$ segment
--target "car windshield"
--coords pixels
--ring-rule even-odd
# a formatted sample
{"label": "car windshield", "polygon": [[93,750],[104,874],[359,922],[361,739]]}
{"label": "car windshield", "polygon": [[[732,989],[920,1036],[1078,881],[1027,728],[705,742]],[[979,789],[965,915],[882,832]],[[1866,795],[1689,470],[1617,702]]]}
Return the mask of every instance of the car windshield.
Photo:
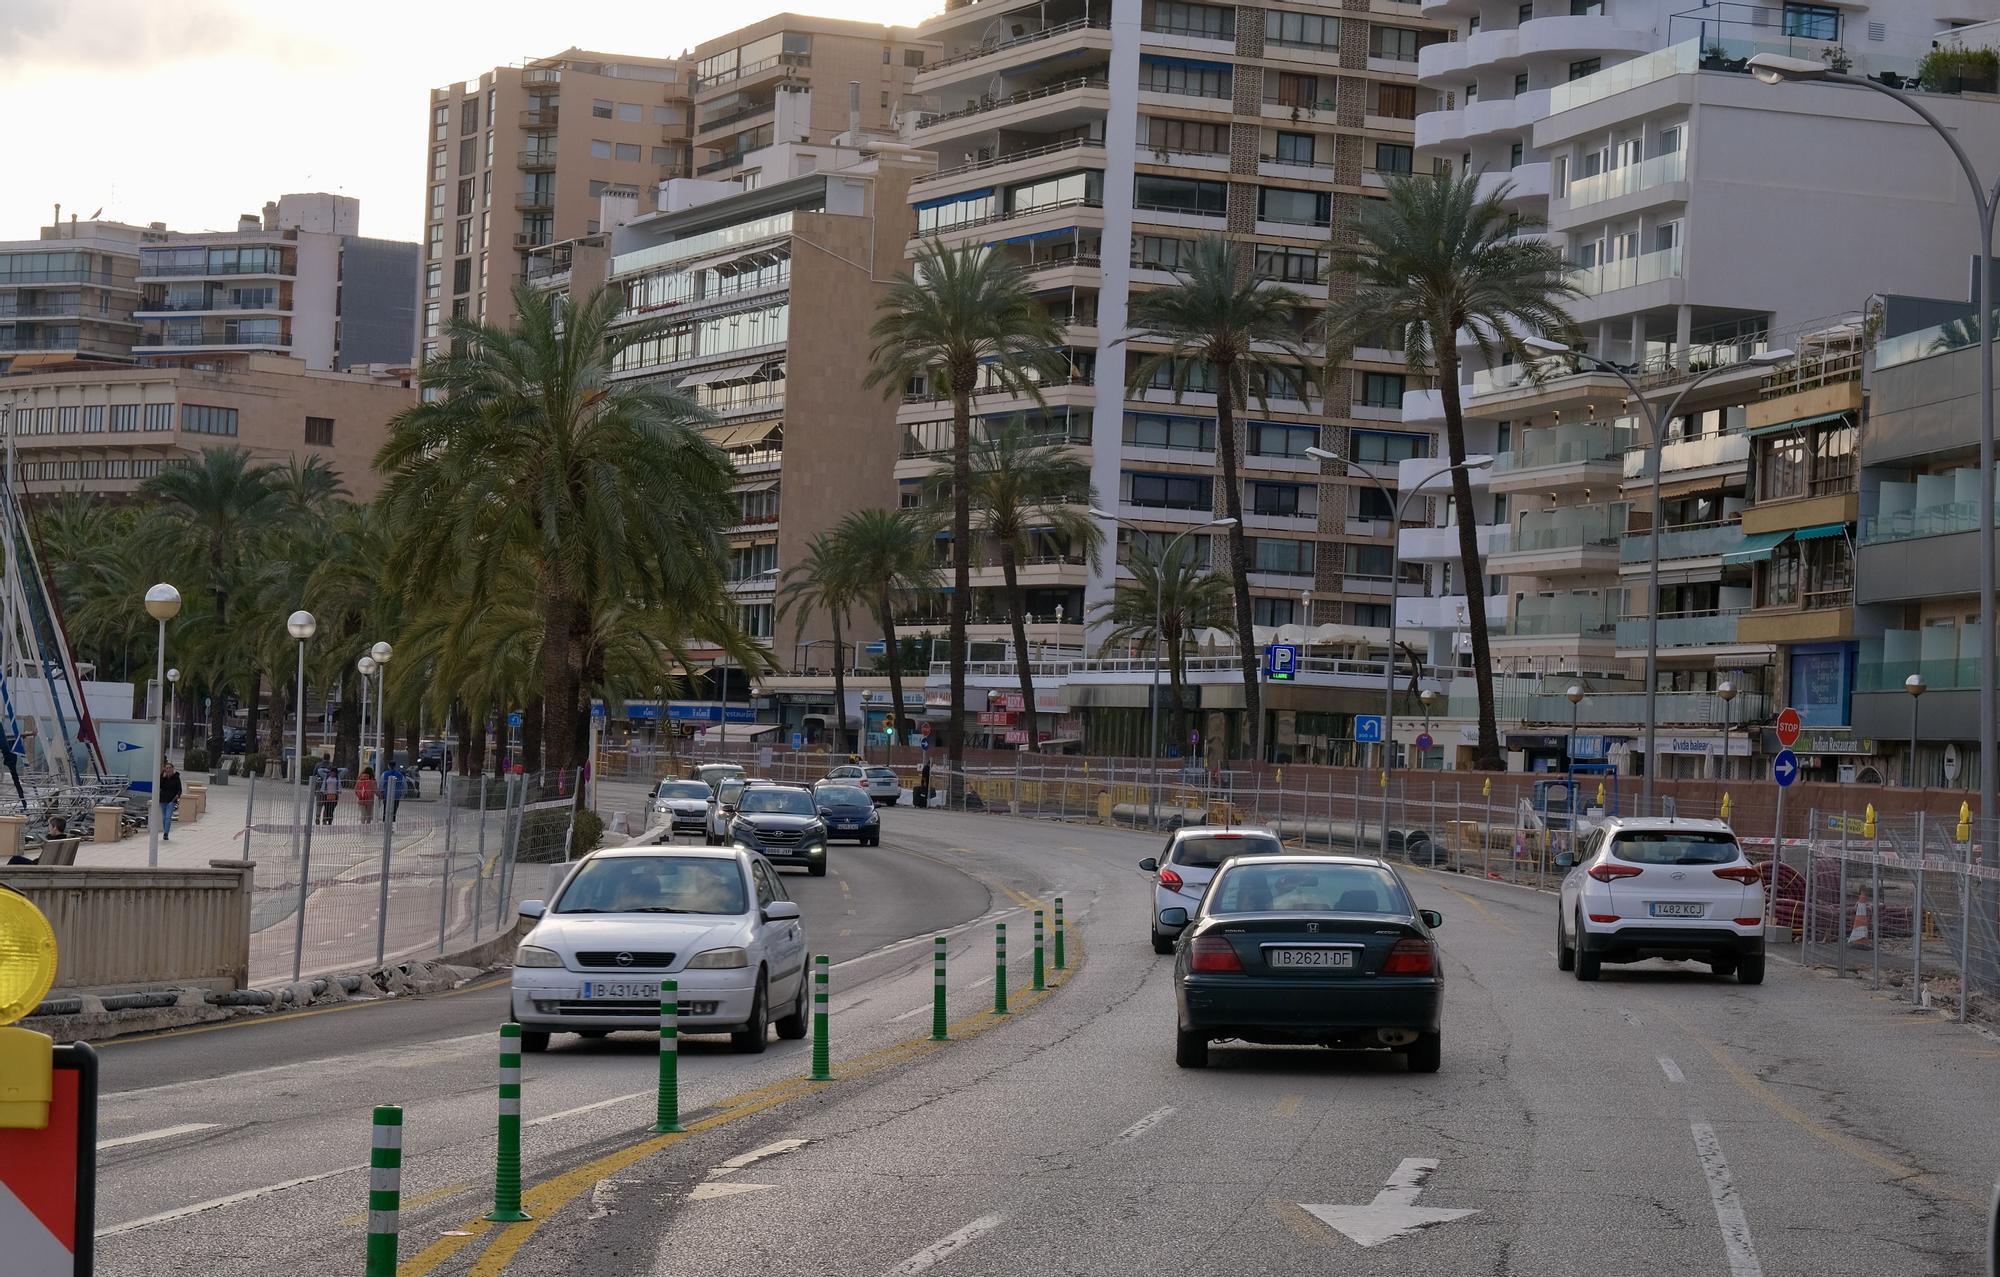
{"label": "car windshield", "polygon": [[740,780],[725,780],[720,785],[717,791],[717,796],[720,803],[727,805],[736,803],[744,787],[744,783]]}
{"label": "car windshield", "polygon": [[1259,834],[1219,834],[1183,838],[1171,857],[1173,864],[1193,868],[1215,868],[1234,856],[1269,854],[1281,854],[1284,850],[1282,843],[1273,836]]}
{"label": "car windshield", "polygon": [[759,787],[746,790],[739,799],[738,810],[744,813],[768,813],[810,816],[816,813],[811,796],[802,790],[773,787]]}
{"label": "car windshield", "polygon": [[831,806],[860,806],[871,805],[871,799],[861,790],[852,786],[841,785],[825,786],[819,790],[818,797],[821,803]]}
{"label": "car windshield", "polygon": [[1224,871],[1204,902],[1205,914],[1276,912],[1317,912],[1407,914],[1412,910],[1400,885],[1388,871],[1371,865],[1332,863],[1320,865],[1295,863],[1263,864],[1238,864]]}
{"label": "car windshield", "polygon": [[897,779],[897,774],[892,768],[882,766],[867,768],[866,776],[875,779]]}
{"label": "car windshield", "polygon": [[687,800],[706,801],[711,795],[707,786],[699,782],[689,781],[668,781],[661,784],[656,797],[666,800]]}
{"label": "car windshield", "polygon": [[620,913],[632,912],[737,915],[747,912],[747,896],[741,868],[735,859],[656,856],[591,858],[578,869],[552,910],[558,914]]}
{"label": "car windshield", "polygon": [[1652,831],[1631,831],[1618,834],[1612,844],[1612,853],[1618,859],[1633,863],[1656,865],[1702,865],[1731,863],[1739,857],[1739,850],[1734,837],[1728,833],[1667,830]]}

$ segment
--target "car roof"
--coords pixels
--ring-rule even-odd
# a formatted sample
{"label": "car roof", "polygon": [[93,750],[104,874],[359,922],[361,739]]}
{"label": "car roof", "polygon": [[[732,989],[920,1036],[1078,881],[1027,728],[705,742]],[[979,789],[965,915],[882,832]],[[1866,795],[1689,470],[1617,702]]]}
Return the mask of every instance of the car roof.
{"label": "car roof", "polygon": [[1174,838],[1175,842],[1195,838],[1262,836],[1277,839],[1275,832],[1268,827],[1248,826],[1187,826],[1175,831]]}
{"label": "car roof", "polygon": [[1729,824],[1720,820],[1649,817],[1632,817],[1612,816],[1598,822],[1600,828],[1609,828],[1615,831],[1668,832],[1704,832],[1728,834],[1734,838],[1734,831]]}
{"label": "car roof", "polygon": [[1244,859],[1244,863],[1265,866],[1296,864],[1322,865],[1331,864],[1381,868],[1393,871],[1393,867],[1386,861],[1378,857],[1338,855],[1307,853],[1291,853],[1278,855],[1262,855]]}
{"label": "car roof", "polygon": [[591,852],[585,859],[611,859],[656,857],[664,855],[702,859],[737,859],[745,853],[734,847],[713,847],[684,844],[651,844],[602,848]]}

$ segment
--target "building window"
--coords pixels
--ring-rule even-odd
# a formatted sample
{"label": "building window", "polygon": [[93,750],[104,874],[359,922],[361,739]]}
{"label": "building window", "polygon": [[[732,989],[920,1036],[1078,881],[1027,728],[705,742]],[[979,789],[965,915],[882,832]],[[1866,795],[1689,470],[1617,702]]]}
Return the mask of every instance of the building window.
{"label": "building window", "polygon": [[1339,20],[1335,17],[1267,9],[1265,13],[1265,39],[1267,44],[1317,49],[1337,49],[1339,38]]}
{"label": "building window", "polygon": [[1789,2],[1784,5],[1783,18],[1784,34],[1789,37],[1828,41],[1839,40],[1840,10],[1829,5]]}
{"label": "building window", "polygon": [[1854,491],[1857,459],[1857,430],[1852,424],[1817,430],[1812,443],[1812,470],[1809,487],[1812,495],[1839,494]]}
{"label": "building window", "polygon": [[1362,404],[1369,407],[1401,409],[1406,377],[1402,374],[1368,372],[1363,376]]}
{"label": "building window", "polygon": [[1218,216],[1226,211],[1227,183],[1140,174],[1134,177],[1134,207],[1147,210]]}
{"label": "building window", "polygon": [[1229,149],[1229,125],[1186,120],[1149,117],[1143,121],[1145,128],[1141,145],[1157,154],[1172,153],[1210,155],[1226,155]]}
{"label": "building window", "polygon": [[1265,538],[1251,538],[1252,571],[1291,575],[1310,575],[1314,572],[1315,544],[1311,541]]}
{"label": "building window", "polygon": [[1357,431],[1350,432],[1350,460],[1370,465],[1393,464],[1400,461],[1428,456],[1428,441],[1425,436],[1377,431]]}
{"label": "building window", "polygon": [[1571,62],[1568,67],[1568,77],[1569,81],[1575,81],[1597,73],[1601,69],[1602,63],[1601,58],[1594,57]]}
{"label": "building window", "polygon": [[448,105],[436,105],[433,109],[433,136],[435,141],[443,142],[448,139],[450,109]]}
{"label": "building window", "polygon": [[431,175],[434,182],[443,182],[447,176],[447,152],[445,147],[440,146],[433,148],[432,155],[433,166]]}
{"label": "building window", "polygon": [[1371,58],[1413,63],[1417,60],[1419,33],[1415,30],[1383,25],[1373,25],[1370,30],[1369,54]]}
{"label": "building window", "polygon": [[1604,16],[1605,11],[1604,0],[1571,0],[1570,9],[1570,16]]}
{"label": "building window", "polygon": [[471,292],[472,260],[468,257],[457,260],[454,264],[454,272],[453,293],[456,297]]}
{"label": "building window", "polygon": [[1522,164],[1524,156],[1524,148],[1521,142],[1515,141],[1510,148],[1509,164],[1510,168],[1517,168]]}
{"label": "building window", "polygon": [[1517,26],[1533,20],[1533,3],[1522,3],[1518,6],[1517,15]]}
{"label": "building window", "polygon": [[1517,97],[1529,91],[1529,75],[1525,72],[1516,73],[1514,78],[1513,91]]}
{"label": "building window", "polygon": [[1757,485],[1756,500],[1760,502],[1783,500],[1803,496],[1806,491],[1806,442],[1798,432],[1784,432],[1757,440]]}
{"label": "building window", "polygon": [[144,416],[143,429],[147,432],[170,432],[173,428],[173,419],[174,405],[170,403],[154,403],[144,405]]}
{"label": "building window", "polygon": [[1800,564],[1798,544],[1787,540],[1776,547],[1763,573],[1763,590],[1757,604],[1761,607],[1792,607],[1798,604]]}
{"label": "building window", "polygon": [[1395,512],[1390,499],[1385,493],[1371,485],[1354,488],[1351,493],[1355,500],[1354,515],[1356,519],[1368,521],[1386,521],[1395,518]]}
{"label": "building window", "polygon": [[620,162],[641,162],[643,151],[641,145],[634,143],[619,143],[614,146],[614,158]]}
{"label": "building window", "polygon": [[1075,204],[1100,205],[1102,175],[1094,170],[1057,176],[1008,188],[1006,195],[1006,211],[1010,216]]}
{"label": "building window", "polygon": [[1233,39],[1235,32],[1235,8],[1185,2],[1185,0],[1155,0],[1150,21],[1145,24],[1146,29],[1155,32],[1219,40]]}
{"label": "building window", "polygon": [[1214,451],[1216,423],[1211,419],[1155,414],[1127,414],[1124,424],[1123,442],[1129,446],[1175,450]]}
{"label": "building window", "polygon": [[904,66],[911,68],[921,68],[925,63],[925,51],[921,49],[905,49],[904,54]]}
{"label": "building window", "polygon": [[1413,171],[1413,148],[1407,144],[1378,143],[1375,149],[1375,162],[1374,167],[1377,172],[1407,174]]}
{"label": "building window", "polygon": [[469,217],[458,221],[456,226],[455,247],[456,254],[461,255],[468,254],[473,251],[472,236],[473,221]]}
{"label": "building window", "polygon": [[1138,87],[1139,91],[1213,98],[1228,98],[1231,93],[1231,72],[1227,66],[1148,58],[1142,58]]}
{"label": "building window", "polygon": [[1195,247],[1195,241],[1190,239],[1152,235],[1136,236],[1133,264],[1141,268],[1173,271],[1189,260]]}
{"label": "building window", "polygon": [[1304,458],[1308,447],[1316,446],[1318,442],[1318,430],[1314,426],[1248,422],[1248,454],[1256,456],[1290,458]]}
{"label": "building window", "polygon": [[83,408],[81,430],[85,433],[102,433],[105,428],[105,405],[90,405]]}
{"label": "building window", "polygon": [[1392,547],[1381,545],[1346,543],[1343,548],[1345,564],[1344,575],[1350,578],[1386,581],[1391,577]]}
{"label": "building window", "polygon": [[238,432],[238,413],[236,409],[184,403],[181,414],[181,429],[185,432],[229,436],[236,436]]}
{"label": "building window", "polygon": [[1323,103],[1331,107],[1331,97],[1322,100],[1320,76],[1281,72],[1277,76],[1274,91],[1267,94],[1265,100],[1273,104],[1311,111]]}
{"label": "building window", "polygon": [[442,223],[433,223],[428,227],[427,240],[427,255],[434,259],[443,256],[444,230]]}
{"label": "building window", "polygon": [[1278,163],[1310,167],[1315,161],[1315,137],[1309,133],[1279,131],[1276,135],[1273,157]]}
{"label": "building window", "polygon": [[642,122],[644,117],[643,107],[640,103],[617,103],[616,112],[616,118],[621,122]]}
{"label": "building window", "polygon": [[1297,517],[1312,514],[1311,510],[1302,508],[1303,485],[1253,481],[1247,485],[1250,509],[1253,514],[1277,517]]}
{"label": "building window", "polygon": [[442,263],[431,263],[426,266],[424,295],[426,299],[435,299],[440,295]]}
{"label": "building window", "polygon": [[110,406],[109,427],[110,432],[138,432],[141,428],[141,404],[116,404]]}
{"label": "building window", "polygon": [[427,303],[424,308],[424,316],[423,335],[428,338],[436,338],[439,334],[439,328],[441,309],[439,303]]}
{"label": "building window", "polygon": [[466,177],[458,182],[457,192],[456,213],[460,216],[469,216],[474,210],[476,194],[476,178]]}
{"label": "building window", "polygon": [[468,135],[476,133],[479,126],[479,99],[475,96],[463,99],[460,109],[460,133]]}
{"label": "building window", "polygon": [[972,225],[992,219],[997,212],[998,204],[994,191],[988,188],[920,206],[916,210],[917,232],[927,235],[963,226]]}
{"label": "building window", "polygon": [[1196,476],[1130,473],[1129,478],[1129,493],[1127,504],[1136,507],[1163,508],[1207,511],[1212,509],[1212,479],[1205,476]]}
{"label": "building window", "polygon": [[598,99],[593,101],[591,112],[593,118],[613,119],[613,103],[609,100]]}
{"label": "building window", "polygon": [[605,139],[593,139],[590,143],[590,153],[593,158],[604,159],[610,159],[612,154],[612,143]]}
{"label": "building window", "polygon": [[1259,188],[1259,219],[1270,222],[1321,227],[1330,226],[1330,193],[1279,188]]}
{"label": "building window", "polygon": [[58,434],[78,434],[80,415],[78,406],[64,406],[56,409],[56,417],[57,421],[56,430]]}
{"label": "building window", "polygon": [[1253,624],[1257,626],[1275,627],[1293,624],[1298,604],[1296,599],[1288,598],[1253,597]]}
{"label": "building window", "polygon": [[305,420],[304,431],[304,443],[310,446],[331,447],[333,442],[334,419],[308,416]]}
{"label": "building window", "polygon": [[1378,83],[1376,90],[1376,104],[1375,113],[1378,117],[1411,120],[1417,116],[1417,103],[1416,90],[1413,86]]}
{"label": "building window", "polygon": [[[479,139],[475,137],[468,137],[461,140],[459,147],[458,165],[462,175],[470,175],[478,169],[479,149]],[[435,175],[440,181],[445,176],[442,172]]]}
{"label": "building window", "polygon": [[1278,280],[1289,283],[1313,284],[1320,282],[1325,259],[1319,252],[1307,249],[1262,244],[1255,246],[1254,271],[1259,278]]}

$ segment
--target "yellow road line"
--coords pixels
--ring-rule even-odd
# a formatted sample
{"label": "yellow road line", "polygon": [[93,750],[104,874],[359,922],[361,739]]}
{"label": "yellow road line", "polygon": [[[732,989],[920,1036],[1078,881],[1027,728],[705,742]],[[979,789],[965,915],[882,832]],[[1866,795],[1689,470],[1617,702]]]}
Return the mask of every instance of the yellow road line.
{"label": "yellow road line", "polygon": [[1440,879],[1437,885],[1450,894],[1472,906],[1484,920],[1510,934],[1518,934],[1518,928],[1513,924],[1497,917],[1477,898],[1452,887],[1442,880],[1443,876],[1434,871],[1413,866],[1416,872]]}
{"label": "yellow road line", "polygon": [[[475,1185],[468,1182],[446,1186],[417,1195],[402,1197],[399,1208],[405,1212],[438,1202],[474,1189]],[[366,1211],[353,1214],[343,1219],[340,1224],[345,1227],[360,1227],[366,1225],[369,1217]]]}
{"label": "yellow road line", "polygon": [[[768,1110],[833,1084],[794,1078],[725,1099],[713,1115],[688,1124],[686,1132],[649,1137],[527,1188],[522,1195],[522,1208],[537,1218],[525,1223],[496,1226],[481,1218],[464,1222],[453,1235],[442,1236],[397,1267],[398,1277],[426,1277],[458,1252],[489,1233],[498,1233],[468,1272],[468,1277],[499,1277],[545,1219],[592,1189],[597,1182],[693,1136]],[[923,1056],[948,1045],[920,1037],[835,1064],[835,1082],[856,1079]],[[1082,961],[1081,939],[1072,933],[1076,959],[1041,992],[1024,993],[1014,1001],[1015,1014],[1031,1009],[1066,984]],[[949,1026],[952,1041],[976,1036],[1003,1022],[989,1010],[982,1010]]]}
{"label": "yellow road line", "polygon": [[[282,1023],[328,1014],[399,1004],[407,1004],[412,998],[351,1002],[329,1007],[270,1013],[260,1016],[238,1018],[219,1023],[195,1026],[149,1034],[117,1038],[93,1044],[98,1050],[183,1036]],[[421,995],[423,1000],[438,1000],[505,986],[511,979],[511,973],[435,994]]]}
{"label": "yellow road line", "polygon": [[1987,1197],[1962,1193],[1943,1184],[1934,1176],[1871,1148],[1859,1141],[1814,1119],[1782,1097],[1767,1084],[1734,1059],[1725,1047],[1701,1034],[1670,1014],[1666,1016],[1708,1052],[1739,1086],[1775,1113],[1813,1137],[1897,1179],[1921,1186],[1928,1192],[1982,1210],[1989,1205]]}

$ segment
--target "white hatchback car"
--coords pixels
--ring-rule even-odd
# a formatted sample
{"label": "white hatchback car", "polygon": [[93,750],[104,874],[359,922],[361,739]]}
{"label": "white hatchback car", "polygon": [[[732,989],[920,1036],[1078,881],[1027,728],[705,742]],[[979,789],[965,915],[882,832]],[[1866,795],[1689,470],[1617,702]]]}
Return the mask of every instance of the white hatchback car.
{"label": "white hatchback car", "polygon": [[552,902],[524,901],[521,916],[539,920],[517,949],[512,977],[512,1013],[521,1026],[523,1051],[543,1051],[556,1031],[598,1038],[617,1030],[658,1031],[661,980],[678,982],[679,1026],[684,1033],[729,1033],[738,1052],[762,1053],[774,1022],[781,1039],[803,1039],[808,1025],[807,937],[799,908],[765,858],[745,849],[634,846],[602,850],[585,857],[565,879]]}
{"label": "white hatchback car", "polygon": [[[1199,906],[1208,885],[1225,861],[1238,856],[1283,854],[1286,849],[1277,834],[1263,828],[1216,828],[1198,826],[1181,828],[1171,836],[1162,856],[1142,859],[1138,866],[1154,875],[1154,899],[1149,921],[1149,936],[1155,953],[1173,953],[1177,938]],[[1180,909],[1183,922],[1166,923],[1161,915],[1168,909]]]}
{"label": "white hatchback car", "polygon": [[711,809],[714,804],[714,793],[702,781],[668,778],[659,782],[651,804],[652,825],[668,825],[670,837],[684,833],[706,834],[709,826]]}
{"label": "white hatchback car", "polygon": [[888,766],[851,764],[835,767],[815,785],[839,784],[859,787],[878,805],[897,805],[903,792],[900,776]]}
{"label": "white hatchback car", "polygon": [[1623,963],[1655,958],[1703,960],[1717,975],[1735,975],[1744,984],[1760,984],[1766,974],[1763,873],[1747,861],[1730,827],[1720,821],[1612,817],[1583,837],[1576,862],[1562,882],[1557,928],[1558,967],[1584,981],[1597,980],[1602,962]]}

